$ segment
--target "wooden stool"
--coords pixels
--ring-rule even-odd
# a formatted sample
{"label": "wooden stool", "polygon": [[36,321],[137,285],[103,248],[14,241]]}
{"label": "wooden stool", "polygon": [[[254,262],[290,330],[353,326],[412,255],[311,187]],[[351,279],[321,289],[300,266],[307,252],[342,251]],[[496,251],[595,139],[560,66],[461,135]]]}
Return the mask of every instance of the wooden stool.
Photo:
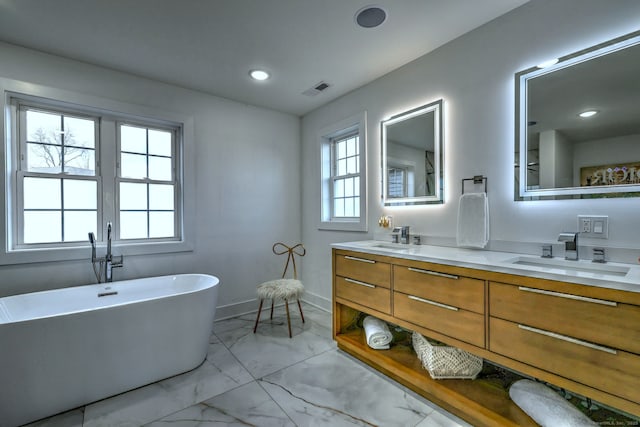
{"label": "wooden stool", "polygon": [[[273,315],[274,303],[276,299],[283,299],[285,303],[289,335],[292,339],[290,315],[288,303],[290,299],[296,298],[303,324],[305,322],[304,317],[299,299],[304,291],[304,287],[300,280],[297,279],[297,272],[294,255],[304,256],[306,251],[302,244],[298,244],[292,247],[289,247],[280,242],[273,245],[272,250],[275,254],[280,255],[288,253],[288,256],[284,271],[281,279],[270,280],[257,286],[257,293],[260,300],[257,316],[253,332],[256,333],[264,300],[271,299],[271,309],[270,318],[273,319]],[[293,279],[284,279],[290,262],[292,260],[293,268]],[[297,248],[301,248],[301,252],[296,251]]]}

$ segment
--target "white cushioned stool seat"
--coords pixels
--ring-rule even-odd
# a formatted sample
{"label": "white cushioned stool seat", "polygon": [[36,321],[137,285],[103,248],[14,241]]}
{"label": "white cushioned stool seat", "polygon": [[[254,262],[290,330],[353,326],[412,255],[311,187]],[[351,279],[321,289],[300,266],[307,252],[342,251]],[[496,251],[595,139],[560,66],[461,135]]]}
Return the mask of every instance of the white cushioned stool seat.
{"label": "white cushioned stool seat", "polygon": [[260,299],[284,299],[288,300],[294,298],[300,298],[304,291],[304,287],[300,280],[294,279],[275,279],[263,283],[257,286],[257,294]]}

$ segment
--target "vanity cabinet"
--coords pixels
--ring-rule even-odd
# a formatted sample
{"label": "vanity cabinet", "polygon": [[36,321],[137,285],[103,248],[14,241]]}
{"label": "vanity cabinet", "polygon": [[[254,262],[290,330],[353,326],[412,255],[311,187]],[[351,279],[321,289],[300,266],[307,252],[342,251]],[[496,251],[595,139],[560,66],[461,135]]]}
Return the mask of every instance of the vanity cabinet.
{"label": "vanity cabinet", "polygon": [[474,425],[536,425],[533,421],[509,399],[508,394],[467,380],[432,380],[409,347],[395,346],[388,350],[373,350],[368,347],[362,330],[353,327],[360,313],[370,314],[388,322],[463,349],[494,363],[553,384],[636,416],[640,414],[640,293],[449,265],[406,259],[400,255],[386,256],[333,248],[333,333],[339,347]]}
{"label": "vanity cabinet", "polygon": [[335,281],[335,293],[336,297],[351,301],[382,313],[391,314],[391,265],[378,257],[361,254],[339,254],[334,258]]}
{"label": "vanity cabinet", "polygon": [[484,308],[485,282],[481,280],[443,272],[442,267],[426,266],[422,268],[403,265],[393,265],[393,295],[394,317],[405,320],[411,323],[422,327],[469,343],[479,347],[485,347],[485,329]]}
{"label": "vanity cabinet", "polygon": [[575,293],[556,292],[543,289],[492,282],[490,286],[490,351],[495,352],[620,397],[637,401],[640,396],[638,389],[640,382],[640,355],[632,353],[640,353],[640,307],[609,299],[592,298],[580,295],[578,286],[574,288]]}

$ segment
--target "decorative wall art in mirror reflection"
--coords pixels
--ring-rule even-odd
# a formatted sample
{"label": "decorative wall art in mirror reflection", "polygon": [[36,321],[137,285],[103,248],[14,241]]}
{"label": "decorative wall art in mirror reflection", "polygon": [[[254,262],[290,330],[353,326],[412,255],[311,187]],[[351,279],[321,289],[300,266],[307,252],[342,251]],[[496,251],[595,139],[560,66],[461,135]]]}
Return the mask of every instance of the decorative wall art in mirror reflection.
{"label": "decorative wall art in mirror reflection", "polygon": [[516,73],[515,200],[547,199],[574,199],[604,197],[640,197],[640,31],[630,34],[561,58],[553,65],[546,67],[542,65]]}
{"label": "decorative wall art in mirror reflection", "polygon": [[383,203],[387,206],[428,204],[443,203],[443,147],[442,124],[442,99],[432,103],[401,113],[381,122],[382,148],[382,195]]}

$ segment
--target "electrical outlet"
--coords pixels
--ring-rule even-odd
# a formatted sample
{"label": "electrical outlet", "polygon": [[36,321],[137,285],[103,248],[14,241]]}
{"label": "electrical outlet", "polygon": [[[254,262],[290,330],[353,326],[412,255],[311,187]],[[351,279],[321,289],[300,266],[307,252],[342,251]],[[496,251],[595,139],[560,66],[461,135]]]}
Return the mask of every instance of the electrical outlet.
{"label": "electrical outlet", "polygon": [[582,233],[590,233],[591,231],[591,218],[585,218],[583,217],[579,219],[579,232]]}
{"label": "electrical outlet", "polygon": [[577,227],[581,237],[608,239],[608,216],[604,215],[578,215],[577,223]]}

